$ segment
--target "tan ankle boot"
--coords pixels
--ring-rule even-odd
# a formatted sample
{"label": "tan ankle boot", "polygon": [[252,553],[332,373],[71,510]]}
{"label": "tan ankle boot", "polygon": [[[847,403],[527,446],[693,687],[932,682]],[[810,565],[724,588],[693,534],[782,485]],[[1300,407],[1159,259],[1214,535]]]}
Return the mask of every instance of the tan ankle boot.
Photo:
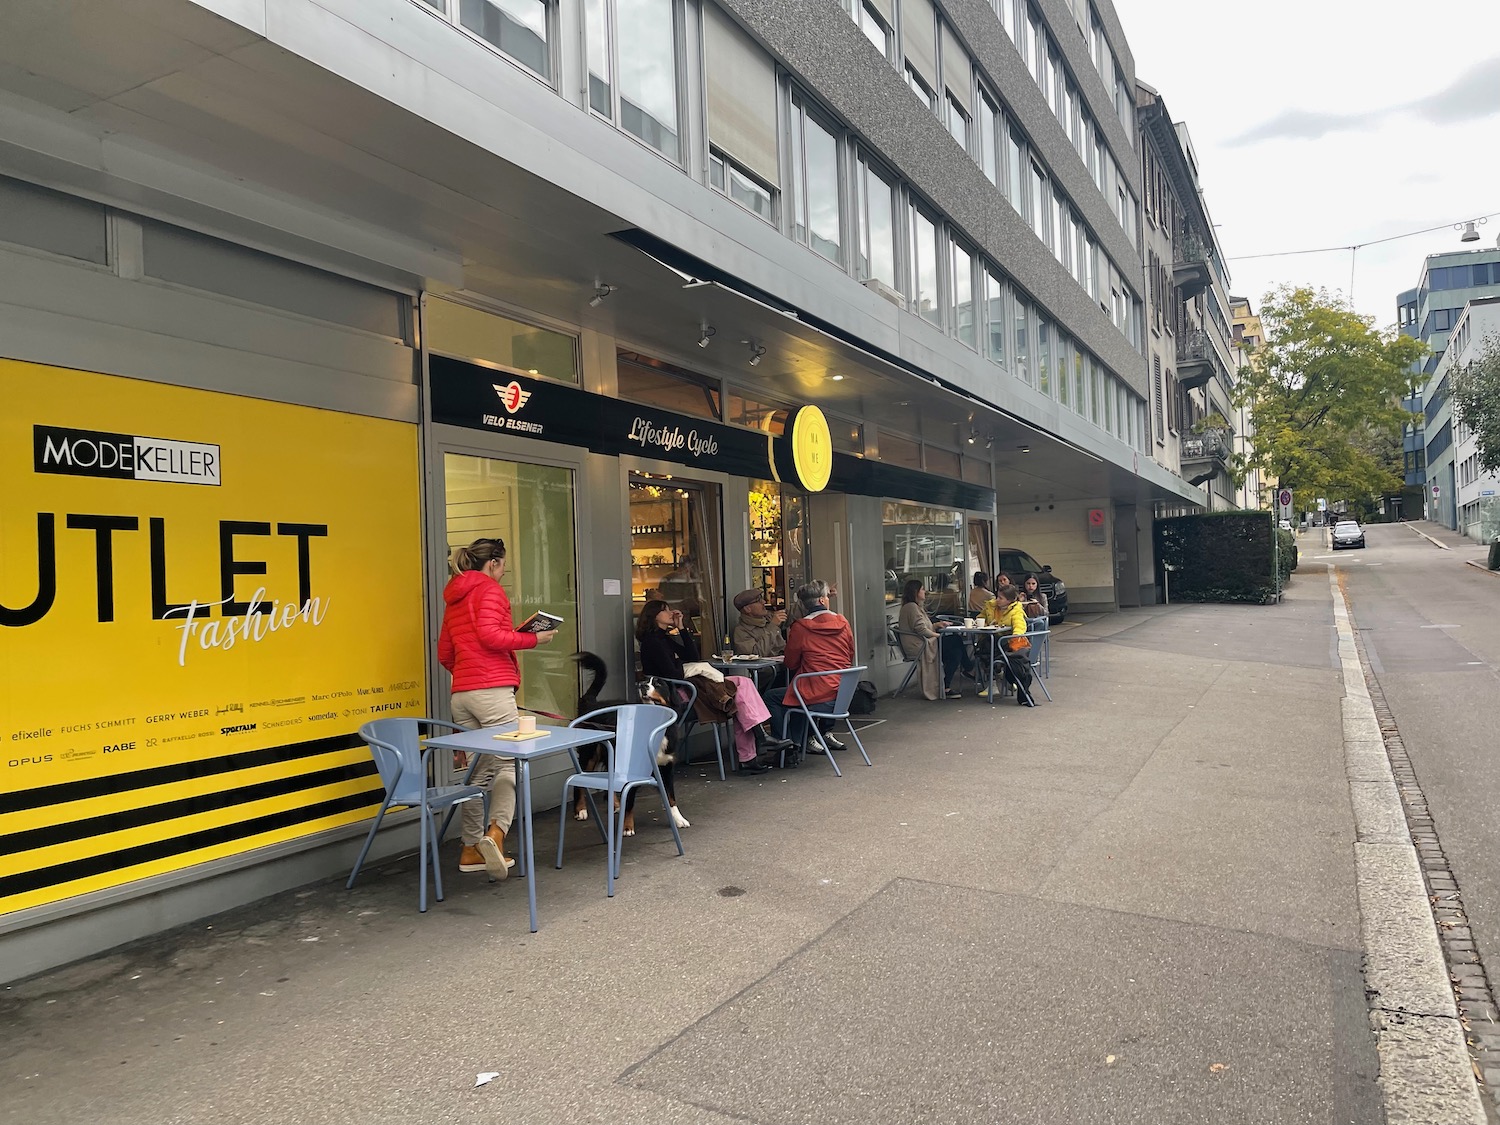
{"label": "tan ankle boot", "polygon": [[466,873],[482,872],[487,870],[484,858],[477,847],[464,844],[459,859],[459,872]]}
{"label": "tan ankle boot", "polygon": [[485,868],[493,880],[505,880],[508,876],[510,867],[514,865],[514,861],[507,859],[504,854],[505,833],[498,825],[492,823],[479,841],[477,846]]}

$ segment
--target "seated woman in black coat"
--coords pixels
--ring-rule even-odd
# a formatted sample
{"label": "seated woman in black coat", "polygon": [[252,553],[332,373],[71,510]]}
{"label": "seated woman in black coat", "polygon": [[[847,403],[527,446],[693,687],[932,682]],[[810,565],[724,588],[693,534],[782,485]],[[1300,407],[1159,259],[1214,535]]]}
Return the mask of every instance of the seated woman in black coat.
{"label": "seated woman in black coat", "polygon": [[[697,641],[685,627],[682,613],[661,600],[648,600],[642,610],[635,628],[644,675],[681,680],[695,679],[685,673],[685,666],[701,660]],[[724,677],[724,685],[729,688],[734,701],[733,718],[737,755],[741,769],[750,772],[763,772],[792,743],[773,738],[765,724],[770,717],[763,700],[749,681],[741,677]]]}

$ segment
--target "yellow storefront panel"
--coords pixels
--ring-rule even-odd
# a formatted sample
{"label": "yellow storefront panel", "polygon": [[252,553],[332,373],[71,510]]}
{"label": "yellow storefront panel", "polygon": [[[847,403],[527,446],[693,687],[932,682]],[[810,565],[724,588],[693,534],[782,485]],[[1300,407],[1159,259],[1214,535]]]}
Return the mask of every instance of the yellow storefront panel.
{"label": "yellow storefront panel", "polygon": [[421,712],[425,696],[417,435],[412,425],[85,372],[0,360],[0,625],[0,856],[0,913],[36,906],[364,819],[378,801],[379,783],[356,731],[368,718]]}

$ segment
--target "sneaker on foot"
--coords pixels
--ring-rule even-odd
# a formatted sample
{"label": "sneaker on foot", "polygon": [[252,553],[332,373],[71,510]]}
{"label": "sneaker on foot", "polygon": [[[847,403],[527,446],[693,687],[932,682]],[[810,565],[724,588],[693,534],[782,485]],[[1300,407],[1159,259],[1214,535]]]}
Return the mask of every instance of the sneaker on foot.
{"label": "sneaker on foot", "polygon": [[483,872],[487,870],[484,860],[477,847],[469,845],[464,845],[461,851],[459,862],[459,872],[464,873],[472,873]]}
{"label": "sneaker on foot", "polygon": [[514,862],[503,855],[504,833],[497,825],[492,824],[482,838],[478,841],[477,848],[483,859],[484,868],[494,880],[503,880],[507,878]]}

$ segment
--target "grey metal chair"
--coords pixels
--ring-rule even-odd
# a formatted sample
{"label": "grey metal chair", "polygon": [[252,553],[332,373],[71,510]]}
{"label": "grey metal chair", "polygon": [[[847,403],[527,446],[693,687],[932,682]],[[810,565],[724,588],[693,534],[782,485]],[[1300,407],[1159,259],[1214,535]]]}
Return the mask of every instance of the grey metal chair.
{"label": "grey metal chair", "polygon": [[419,911],[426,912],[429,861],[437,901],[444,899],[439,860],[440,833],[433,814],[444,809],[450,812],[458,805],[473,799],[488,801],[486,788],[472,785],[428,786],[431,749],[421,744],[423,726],[459,733],[466,729],[447,722],[426,718],[397,717],[374,720],[360,727],[360,736],[368,745],[387,793],[345,885],[351,890],[366,859],[386,812],[393,806],[414,807],[420,810],[420,839]]}
{"label": "grey metal chair", "polygon": [[1028,620],[1026,637],[1031,643],[1029,661],[1034,673],[1034,683],[1040,687],[1048,701],[1053,701],[1045,681],[1050,671],[1050,632],[1049,619],[1044,617]]}
{"label": "grey metal chair", "polygon": [[[665,733],[677,720],[676,712],[670,708],[654,704],[632,704],[599,709],[574,720],[569,727],[595,725],[602,716],[613,716],[615,731],[610,758],[610,768],[606,771],[573,773],[564,781],[556,867],[561,869],[570,792],[575,789],[601,793],[605,796],[606,894],[612,898],[622,856],[626,799],[632,790],[644,786],[654,786],[660,795],[663,809],[668,809],[669,799],[657,766],[657,749]],[[685,853],[675,819],[669,815],[667,819],[680,856]]]}
{"label": "grey metal chair", "polygon": [[[789,687],[798,701],[798,706],[785,712],[780,736],[786,739],[793,716],[801,716],[805,725],[798,749],[799,755],[805,754],[809,737],[815,737],[821,750],[827,757],[837,776],[843,776],[818,725],[819,720],[843,721],[867,766],[873,765],[850,719],[850,706],[861,675],[868,669],[864,666],[803,673],[793,677]],[[808,704],[800,687],[804,682],[836,675],[840,678],[836,697],[830,704]],[[781,761],[784,766],[786,750],[781,752]]]}
{"label": "grey metal chair", "polygon": [[[704,725],[696,713],[697,687],[691,681],[664,677],[656,677],[657,681],[669,685],[686,697],[686,702],[678,710],[683,716],[683,753],[685,757],[681,764],[685,766],[692,762],[688,746],[691,735],[698,727]],[[726,716],[723,720],[707,724],[713,735],[716,757],[721,781],[726,779],[726,742],[731,752],[728,756],[729,762],[735,762],[736,758],[732,753],[734,743],[731,729],[725,729],[725,737],[721,741],[720,726],[729,727],[733,721]],[[678,706],[678,701],[674,699],[674,706]]]}
{"label": "grey metal chair", "polygon": [[902,636],[916,636],[915,634],[905,633],[899,629],[897,623],[888,621],[887,641],[888,647],[896,651],[908,666],[904,677],[899,687],[889,693],[889,698],[895,698],[899,696],[907,689],[919,670],[919,662],[913,657],[907,654],[901,642]]}

